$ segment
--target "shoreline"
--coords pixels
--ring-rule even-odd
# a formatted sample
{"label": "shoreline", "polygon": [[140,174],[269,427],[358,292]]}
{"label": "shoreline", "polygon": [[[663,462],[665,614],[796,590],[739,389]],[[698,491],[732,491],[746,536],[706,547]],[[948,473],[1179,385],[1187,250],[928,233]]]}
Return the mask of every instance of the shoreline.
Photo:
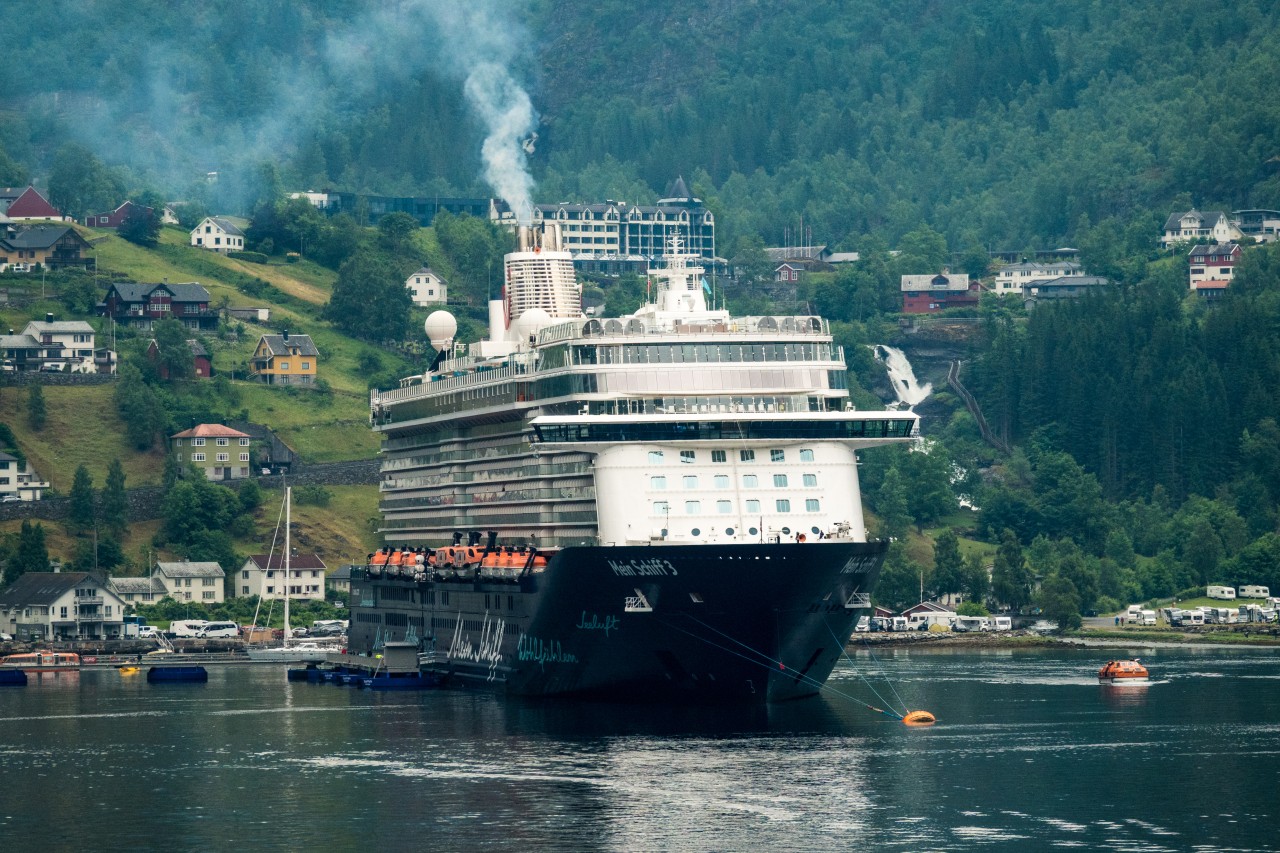
{"label": "shoreline", "polygon": [[913,632],[858,634],[845,647],[851,652],[867,648],[918,648],[931,650],[954,649],[983,649],[1050,648],[1063,645],[1084,648],[1218,649],[1280,650],[1280,638],[1265,634],[1242,636],[1240,632],[1225,632],[1154,637],[1149,633],[1136,632],[1131,635],[1116,631],[1114,636],[1099,636],[1097,632],[1062,635],[1043,635],[1024,631],[953,634],[955,633]]}

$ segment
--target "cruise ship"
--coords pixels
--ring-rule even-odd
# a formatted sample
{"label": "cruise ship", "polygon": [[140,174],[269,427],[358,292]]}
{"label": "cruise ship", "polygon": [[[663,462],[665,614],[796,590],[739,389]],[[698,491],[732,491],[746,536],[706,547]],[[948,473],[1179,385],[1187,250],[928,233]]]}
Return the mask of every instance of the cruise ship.
{"label": "cruise ship", "polygon": [[381,437],[382,549],[352,573],[349,647],[354,654],[375,655],[384,643],[418,642],[423,669],[445,684],[476,684],[520,695],[699,701],[777,701],[815,694],[838,662],[881,568],[888,543],[867,540],[858,479],[857,450],[917,438],[919,417],[910,411],[858,411],[850,403],[844,355],[823,318],[812,316],[734,316],[709,304],[704,271],[675,237],[659,270],[651,271],[646,302],[628,317],[585,316],[572,265],[555,224],[517,229],[517,250],[505,256],[505,290],[488,305],[488,338],[462,346],[453,315],[438,310],[426,320],[426,334],[439,354],[427,371],[371,395],[371,423]]}

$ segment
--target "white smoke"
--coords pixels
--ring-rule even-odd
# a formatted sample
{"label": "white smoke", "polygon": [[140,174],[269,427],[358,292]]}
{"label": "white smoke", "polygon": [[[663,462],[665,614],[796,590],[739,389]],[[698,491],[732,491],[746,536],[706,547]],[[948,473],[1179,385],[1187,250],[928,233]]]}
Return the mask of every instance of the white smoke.
{"label": "white smoke", "polygon": [[497,195],[509,204],[520,224],[532,224],[532,178],[528,170],[527,151],[537,121],[529,95],[512,78],[505,68],[488,61],[479,64],[471,71],[464,84],[465,95],[486,126],[488,133],[481,150],[486,179]]}

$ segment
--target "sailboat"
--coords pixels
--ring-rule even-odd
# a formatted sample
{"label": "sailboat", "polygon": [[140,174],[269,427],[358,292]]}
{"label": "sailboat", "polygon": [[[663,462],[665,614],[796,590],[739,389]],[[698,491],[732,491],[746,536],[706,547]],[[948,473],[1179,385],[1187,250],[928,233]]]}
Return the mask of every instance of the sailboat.
{"label": "sailboat", "polygon": [[[247,654],[251,660],[262,662],[286,662],[290,663],[305,662],[309,663],[322,662],[327,659],[328,649],[313,642],[291,644],[290,608],[290,592],[289,588],[291,551],[290,536],[291,487],[285,486],[285,524],[283,597],[284,605],[284,619],[283,642],[281,646],[254,648],[248,649]],[[268,558],[268,570],[271,564]]]}

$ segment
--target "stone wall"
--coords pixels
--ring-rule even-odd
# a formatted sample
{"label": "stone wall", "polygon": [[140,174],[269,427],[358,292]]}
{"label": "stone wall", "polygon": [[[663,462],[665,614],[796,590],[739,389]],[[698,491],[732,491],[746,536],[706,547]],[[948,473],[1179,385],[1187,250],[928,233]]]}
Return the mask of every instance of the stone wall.
{"label": "stone wall", "polygon": [[0,382],[7,385],[20,385],[37,384],[53,386],[83,386],[109,384],[117,380],[118,376],[98,373],[69,373],[57,372],[25,371],[20,373],[3,374],[3,378]]}

